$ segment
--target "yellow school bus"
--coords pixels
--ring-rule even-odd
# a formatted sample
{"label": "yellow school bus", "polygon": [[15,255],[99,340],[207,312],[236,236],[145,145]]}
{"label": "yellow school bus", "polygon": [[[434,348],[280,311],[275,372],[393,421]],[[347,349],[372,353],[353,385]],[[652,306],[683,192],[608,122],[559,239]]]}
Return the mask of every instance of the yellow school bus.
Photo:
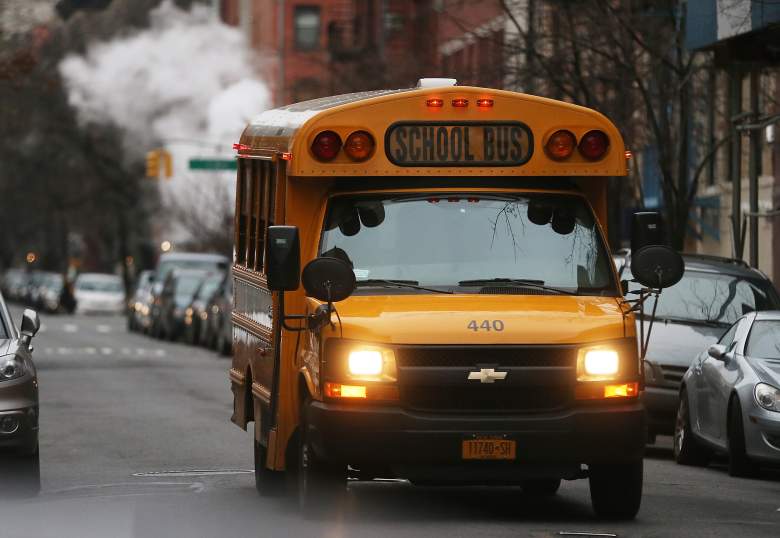
{"label": "yellow school bus", "polygon": [[[422,80],[417,88],[349,94],[299,103],[262,113],[248,125],[235,147],[238,155],[234,265],[234,357],[229,374],[234,400],[232,422],[244,429],[253,422],[257,490],[267,494],[293,482],[303,511],[337,510],[349,479],[404,478],[417,485],[520,485],[527,494],[553,495],[562,481],[589,477],[594,511],[602,516],[633,517],[640,506],[646,433],[641,401],[642,371],[631,305],[625,302],[605,238],[608,177],[627,175],[626,151],[618,129],[599,112],[562,102],[508,91],[454,85],[446,80]],[[644,260],[656,289],[662,287],[663,253],[655,252]]]}

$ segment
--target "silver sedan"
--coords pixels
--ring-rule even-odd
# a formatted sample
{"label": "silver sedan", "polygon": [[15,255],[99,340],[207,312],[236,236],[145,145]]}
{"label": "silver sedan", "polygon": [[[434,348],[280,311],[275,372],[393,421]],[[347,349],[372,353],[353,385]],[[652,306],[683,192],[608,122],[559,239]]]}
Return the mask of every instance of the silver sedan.
{"label": "silver sedan", "polygon": [[754,476],[762,463],[780,464],[780,311],[750,313],[741,318],[714,344],[695,359],[683,378],[674,436],[674,452],[677,463],[691,465],[707,465],[713,452],[727,453],[729,458],[729,473],[733,476]]}

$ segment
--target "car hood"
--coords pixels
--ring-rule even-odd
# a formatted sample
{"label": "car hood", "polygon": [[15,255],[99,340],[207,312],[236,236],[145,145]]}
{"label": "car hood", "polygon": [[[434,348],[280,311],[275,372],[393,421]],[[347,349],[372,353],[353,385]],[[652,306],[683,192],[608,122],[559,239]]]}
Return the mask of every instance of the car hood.
{"label": "car hood", "polygon": [[[728,328],[724,327],[712,327],[697,325],[690,325],[678,322],[662,321],[657,321],[653,324],[646,359],[656,363],[685,367],[689,366],[697,355],[708,348],[711,344],[716,343]],[[649,323],[644,323],[646,333]],[[640,329],[637,325],[637,335]]]}
{"label": "car hood", "polygon": [[759,379],[764,382],[780,388],[780,360],[766,359],[759,359],[746,357],[747,361],[755,372]]}
{"label": "car hood", "polygon": [[7,355],[14,352],[17,346],[13,345],[13,341],[9,339],[0,339],[0,357]]}
{"label": "car hood", "polygon": [[[344,338],[356,339],[380,343],[412,344],[416,343],[437,344],[535,344],[580,343],[621,338],[625,336],[624,317],[615,297],[504,295],[451,295],[405,294],[380,296],[354,295],[336,305],[342,324]],[[341,336],[337,321],[329,336]],[[310,299],[309,312],[319,303]]]}

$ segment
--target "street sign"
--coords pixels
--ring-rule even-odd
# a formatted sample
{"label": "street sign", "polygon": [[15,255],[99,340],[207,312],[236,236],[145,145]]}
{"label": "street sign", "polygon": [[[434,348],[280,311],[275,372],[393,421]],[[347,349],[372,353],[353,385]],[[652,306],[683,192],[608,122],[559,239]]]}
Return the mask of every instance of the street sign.
{"label": "street sign", "polygon": [[189,159],[189,169],[194,170],[221,171],[228,171],[237,170],[237,161],[234,159]]}

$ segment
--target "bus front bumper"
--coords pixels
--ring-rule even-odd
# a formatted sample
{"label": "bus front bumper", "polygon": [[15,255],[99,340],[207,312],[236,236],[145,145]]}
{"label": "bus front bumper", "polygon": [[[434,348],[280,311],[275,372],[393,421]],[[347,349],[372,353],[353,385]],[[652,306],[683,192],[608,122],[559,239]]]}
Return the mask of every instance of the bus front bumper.
{"label": "bus front bumper", "polygon": [[584,464],[616,464],[634,462],[643,457],[646,437],[646,413],[640,401],[583,406],[555,413],[533,415],[435,414],[410,412],[397,407],[360,406],[316,401],[311,403],[307,413],[308,433],[311,444],[318,456],[327,461],[354,465],[399,467],[466,466],[507,465],[507,462],[467,461],[462,460],[462,442],[477,436],[495,436],[516,441],[516,458],[510,465],[549,466],[572,469]]}

